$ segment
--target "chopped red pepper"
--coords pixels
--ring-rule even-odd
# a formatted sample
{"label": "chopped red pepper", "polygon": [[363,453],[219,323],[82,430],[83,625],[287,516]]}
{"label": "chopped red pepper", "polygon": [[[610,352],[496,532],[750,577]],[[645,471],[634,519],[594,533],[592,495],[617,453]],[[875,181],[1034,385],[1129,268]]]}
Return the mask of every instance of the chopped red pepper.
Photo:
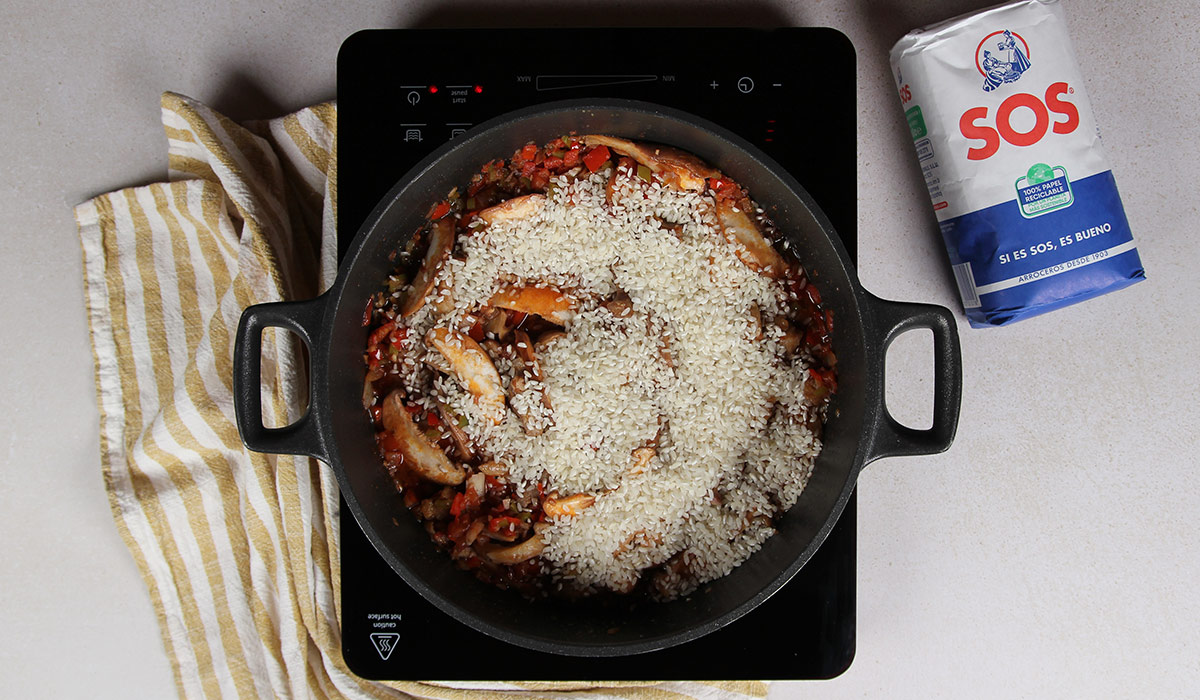
{"label": "chopped red pepper", "polygon": [[528,144],[522,148],[519,154],[522,159],[528,161],[532,161],[536,156],[539,149],[535,144]]}
{"label": "chopped red pepper", "polygon": [[592,172],[596,171],[605,164],[611,157],[609,149],[605,146],[601,145],[593,148],[583,155],[583,159],[584,165]]}
{"label": "chopped red pepper", "polygon": [[453,542],[457,543],[461,541],[469,528],[471,523],[470,518],[458,516],[456,516],[447,527],[446,534]]}
{"label": "chopped red pepper", "polygon": [[400,443],[390,431],[383,431],[376,434],[377,442],[384,450],[392,452],[400,450]]}
{"label": "chopped red pepper", "polygon": [[433,207],[428,218],[431,220],[437,220],[443,218],[450,210],[450,203],[443,201]]}
{"label": "chopped red pepper", "polygon": [[823,322],[818,319],[808,328],[805,334],[805,345],[811,348],[815,348],[823,342],[826,337],[824,331]]}
{"label": "chopped red pepper", "polygon": [[397,327],[395,321],[389,321],[376,328],[369,336],[367,344],[368,348],[373,349]]}
{"label": "chopped red pepper", "polygon": [[450,514],[455,517],[459,516],[463,510],[465,502],[465,495],[461,491],[455,494],[450,507]]}
{"label": "chopped red pepper", "polygon": [[477,342],[481,342],[485,337],[485,331],[482,320],[477,320],[475,324],[469,329],[468,333],[469,337]]}
{"label": "chopped red pepper", "polygon": [[563,155],[563,163],[567,168],[575,167],[579,162],[581,158],[580,148],[578,143],[576,143]]}
{"label": "chopped red pepper", "polygon": [[433,412],[429,412],[426,417],[426,421],[429,426],[434,427],[438,427],[440,424],[440,420],[437,415]]}
{"label": "chopped red pepper", "polygon": [[810,375],[817,381],[824,385],[832,393],[836,393],[837,389],[837,385],[836,376],[832,369],[824,368],[809,368]]}
{"label": "chopped red pepper", "polygon": [[801,270],[798,274],[788,279],[788,287],[794,297],[800,298],[801,294],[808,282],[806,274]]}
{"label": "chopped red pepper", "polygon": [[364,311],[362,326],[365,327],[369,326],[372,316],[374,297],[368,297]]}
{"label": "chopped red pepper", "polygon": [[821,295],[815,285],[810,284],[806,286],[805,290],[810,300],[815,305],[820,305],[822,300]]}
{"label": "chopped red pepper", "polygon": [[464,493],[464,506],[467,510],[472,511],[477,510],[482,503],[480,494],[478,494],[472,489],[468,488]]}
{"label": "chopped red pepper", "polygon": [[487,526],[489,531],[495,533],[513,533],[522,521],[516,517],[504,515],[490,518]]}

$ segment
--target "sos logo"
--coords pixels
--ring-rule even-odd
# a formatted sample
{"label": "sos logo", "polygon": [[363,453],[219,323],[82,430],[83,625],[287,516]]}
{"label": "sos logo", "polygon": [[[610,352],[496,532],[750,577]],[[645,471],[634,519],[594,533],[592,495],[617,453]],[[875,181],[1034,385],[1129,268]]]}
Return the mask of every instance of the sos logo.
{"label": "sos logo", "polygon": [[[1017,93],[1010,96],[1001,103],[992,118],[987,107],[977,107],[966,110],[959,119],[960,131],[965,138],[982,141],[981,145],[970,147],[967,152],[968,160],[984,160],[998,152],[1001,139],[1014,146],[1022,147],[1036,144],[1050,131],[1056,134],[1069,134],[1076,130],[1080,122],[1078,110],[1074,104],[1062,98],[1075,92],[1066,82],[1056,82],[1048,86],[1042,99],[1028,93]],[[1013,113],[1022,109],[1030,110],[1034,117],[1034,125],[1027,131],[1017,131],[1011,124]]]}

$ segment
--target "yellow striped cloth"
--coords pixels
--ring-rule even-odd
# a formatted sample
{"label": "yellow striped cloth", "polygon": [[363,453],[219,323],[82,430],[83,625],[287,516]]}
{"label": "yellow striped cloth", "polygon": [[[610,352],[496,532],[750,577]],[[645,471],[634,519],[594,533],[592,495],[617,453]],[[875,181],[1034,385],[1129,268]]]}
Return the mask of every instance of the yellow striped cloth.
{"label": "yellow striped cloth", "polygon": [[[242,310],[250,304],[313,297],[331,285],[335,273],[336,157],[336,107],[321,104],[275,120],[239,124],[186,97],[167,92],[162,98],[162,119],[168,142],[169,181],[104,194],[76,207],[97,386],[102,466],[114,518],[149,588],[180,694],[189,698],[264,697],[363,698],[396,697],[463,698],[516,694],[523,697],[702,698],[764,697],[768,686],[758,682],[580,683],[497,682],[480,684],[371,682],[353,676],[340,654],[340,597],[338,491],[330,472],[313,459],[248,452],[239,439],[232,407],[232,343]],[[268,331],[263,338],[263,411],[266,425],[285,425],[299,416],[305,401],[299,354],[290,335]]]}

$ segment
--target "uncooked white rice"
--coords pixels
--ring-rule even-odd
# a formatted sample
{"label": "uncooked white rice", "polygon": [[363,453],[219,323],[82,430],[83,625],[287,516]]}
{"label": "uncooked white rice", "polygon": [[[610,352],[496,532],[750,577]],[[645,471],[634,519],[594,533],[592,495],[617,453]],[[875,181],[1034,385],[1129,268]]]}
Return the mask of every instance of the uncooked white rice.
{"label": "uncooked white rice", "polygon": [[[435,395],[468,420],[464,431],[493,459],[507,464],[511,480],[522,486],[543,480],[547,492],[594,494],[595,504],[573,517],[556,518],[543,534],[545,570],[560,583],[575,590],[630,590],[645,569],[682,556],[690,575],[682,577],[661,568],[656,590],[669,597],[726,574],[755,552],[773,532],[769,518],[796,503],[822,445],[807,426],[816,408],[803,397],[807,366],[802,358],[787,359],[779,341],[783,332],[768,320],[785,311],[783,285],[746,267],[720,233],[710,194],[680,191],[621,170],[612,206],[606,203],[605,185],[612,173],[608,169],[574,180],[554,179],[544,206],[529,218],[496,222],[460,238],[458,252],[443,267],[438,280],[455,306],[448,320],[432,312],[432,302],[407,321],[414,331],[405,344],[404,385],[430,389],[413,397],[433,409]],[[493,425],[459,383],[430,370],[424,363],[435,360],[419,340],[433,324],[469,328],[468,312],[483,306],[504,282],[556,287],[581,302],[563,337],[539,355],[544,382],[529,381],[529,387],[546,392],[552,411],[541,404],[539,391],[522,392],[515,406],[545,432],[529,436],[511,410],[500,425]],[[616,317],[600,303],[620,291],[632,300],[632,314]],[[636,449],[654,444],[656,453],[642,469],[634,469]],[[506,386],[515,375],[511,361],[495,363]]]}

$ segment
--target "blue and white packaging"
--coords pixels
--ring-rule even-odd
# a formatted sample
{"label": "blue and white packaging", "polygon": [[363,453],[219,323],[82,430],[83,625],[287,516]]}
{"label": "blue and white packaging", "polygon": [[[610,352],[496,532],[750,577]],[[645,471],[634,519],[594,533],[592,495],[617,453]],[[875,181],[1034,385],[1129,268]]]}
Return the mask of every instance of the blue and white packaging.
{"label": "blue and white packaging", "polygon": [[975,327],[1004,325],[1128,286],[1145,276],[1070,43],[1061,5],[1055,0],[1020,0],[910,32],[891,50],[891,65],[916,149],[970,324]]}

